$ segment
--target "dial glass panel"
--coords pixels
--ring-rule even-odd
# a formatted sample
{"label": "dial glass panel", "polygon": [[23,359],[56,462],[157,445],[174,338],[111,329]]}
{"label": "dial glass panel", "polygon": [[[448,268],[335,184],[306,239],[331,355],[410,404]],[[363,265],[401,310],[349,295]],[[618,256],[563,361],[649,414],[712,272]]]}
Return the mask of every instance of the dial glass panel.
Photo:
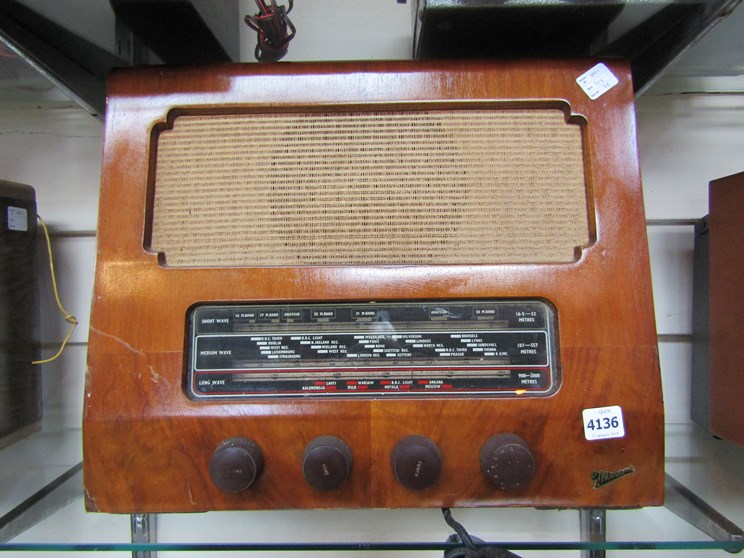
{"label": "dial glass panel", "polygon": [[275,397],[401,397],[462,395],[505,396],[549,396],[557,390],[560,383],[556,315],[552,305],[542,300],[486,300],[482,301],[455,301],[380,303],[254,305],[250,304],[207,304],[194,306],[188,313],[187,392],[193,399]]}

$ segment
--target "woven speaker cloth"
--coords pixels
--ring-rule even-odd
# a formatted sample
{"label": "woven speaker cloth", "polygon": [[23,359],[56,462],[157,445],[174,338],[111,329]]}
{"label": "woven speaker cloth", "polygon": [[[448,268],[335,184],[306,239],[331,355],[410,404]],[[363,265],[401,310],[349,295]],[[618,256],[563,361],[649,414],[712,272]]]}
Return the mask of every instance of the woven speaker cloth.
{"label": "woven speaker cloth", "polygon": [[581,126],[566,122],[563,111],[550,109],[444,110],[373,112],[195,114],[175,117],[172,127],[157,134],[149,249],[161,253],[167,266],[210,266],[243,267],[317,265],[542,263],[575,261],[577,248],[590,243]]}

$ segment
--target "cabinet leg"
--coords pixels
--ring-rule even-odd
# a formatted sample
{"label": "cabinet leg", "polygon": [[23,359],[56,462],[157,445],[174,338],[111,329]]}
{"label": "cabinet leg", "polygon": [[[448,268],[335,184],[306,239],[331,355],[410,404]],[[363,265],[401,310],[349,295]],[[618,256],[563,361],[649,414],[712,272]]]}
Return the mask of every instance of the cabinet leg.
{"label": "cabinet leg", "polygon": [[[131,515],[131,540],[133,544],[142,543],[140,544],[155,543],[157,540],[157,515],[153,514],[144,514],[136,513]],[[144,550],[142,551],[132,551],[132,558],[157,558],[157,551]]]}
{"label": "cabinet leg", "polygon": [[[580,533],[582,542],[606,542],[606,510],[598,508],[590,508],[588,509],[580,509]],[[605,558],[606,551],[603,549],[585,549],[581,551],[581,558]]]}

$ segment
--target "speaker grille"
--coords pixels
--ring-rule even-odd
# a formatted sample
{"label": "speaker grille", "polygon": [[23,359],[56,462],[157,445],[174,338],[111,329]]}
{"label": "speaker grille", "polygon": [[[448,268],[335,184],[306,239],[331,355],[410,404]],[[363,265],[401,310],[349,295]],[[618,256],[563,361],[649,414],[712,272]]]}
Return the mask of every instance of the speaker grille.
{"label": "speaker grille", "polygon": [[576,247],[588,244],[589,236],[581,127],[566,123],[563,112],[556,109],[464,110],[202,115],[182,115],[157,136],[150,249],[162,253],[168,266],[287,266],[302,265],[539,263],[575,261]]}

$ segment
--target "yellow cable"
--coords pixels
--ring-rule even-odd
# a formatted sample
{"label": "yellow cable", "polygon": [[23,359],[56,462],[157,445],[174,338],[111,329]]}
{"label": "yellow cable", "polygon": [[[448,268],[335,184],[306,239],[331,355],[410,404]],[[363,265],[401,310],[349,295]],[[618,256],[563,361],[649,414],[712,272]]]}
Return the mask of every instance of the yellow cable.
{"label": "yellow cable", "polygon": [[66,336],[62,342],[59,349],[55,355],[49,358],[31,362],[35,365],[48,363],[54,361],[62,354],[78,323],[77,318],[65,310],[61,302],[56,281],[51,241],[48,229],[43,219],[37,214],[37,218],[42,227],[45,236],[47,247],[52,286],[53,291],[56,303],[60,311],[64,316],[65,321],[71,324],[70,328]]}

